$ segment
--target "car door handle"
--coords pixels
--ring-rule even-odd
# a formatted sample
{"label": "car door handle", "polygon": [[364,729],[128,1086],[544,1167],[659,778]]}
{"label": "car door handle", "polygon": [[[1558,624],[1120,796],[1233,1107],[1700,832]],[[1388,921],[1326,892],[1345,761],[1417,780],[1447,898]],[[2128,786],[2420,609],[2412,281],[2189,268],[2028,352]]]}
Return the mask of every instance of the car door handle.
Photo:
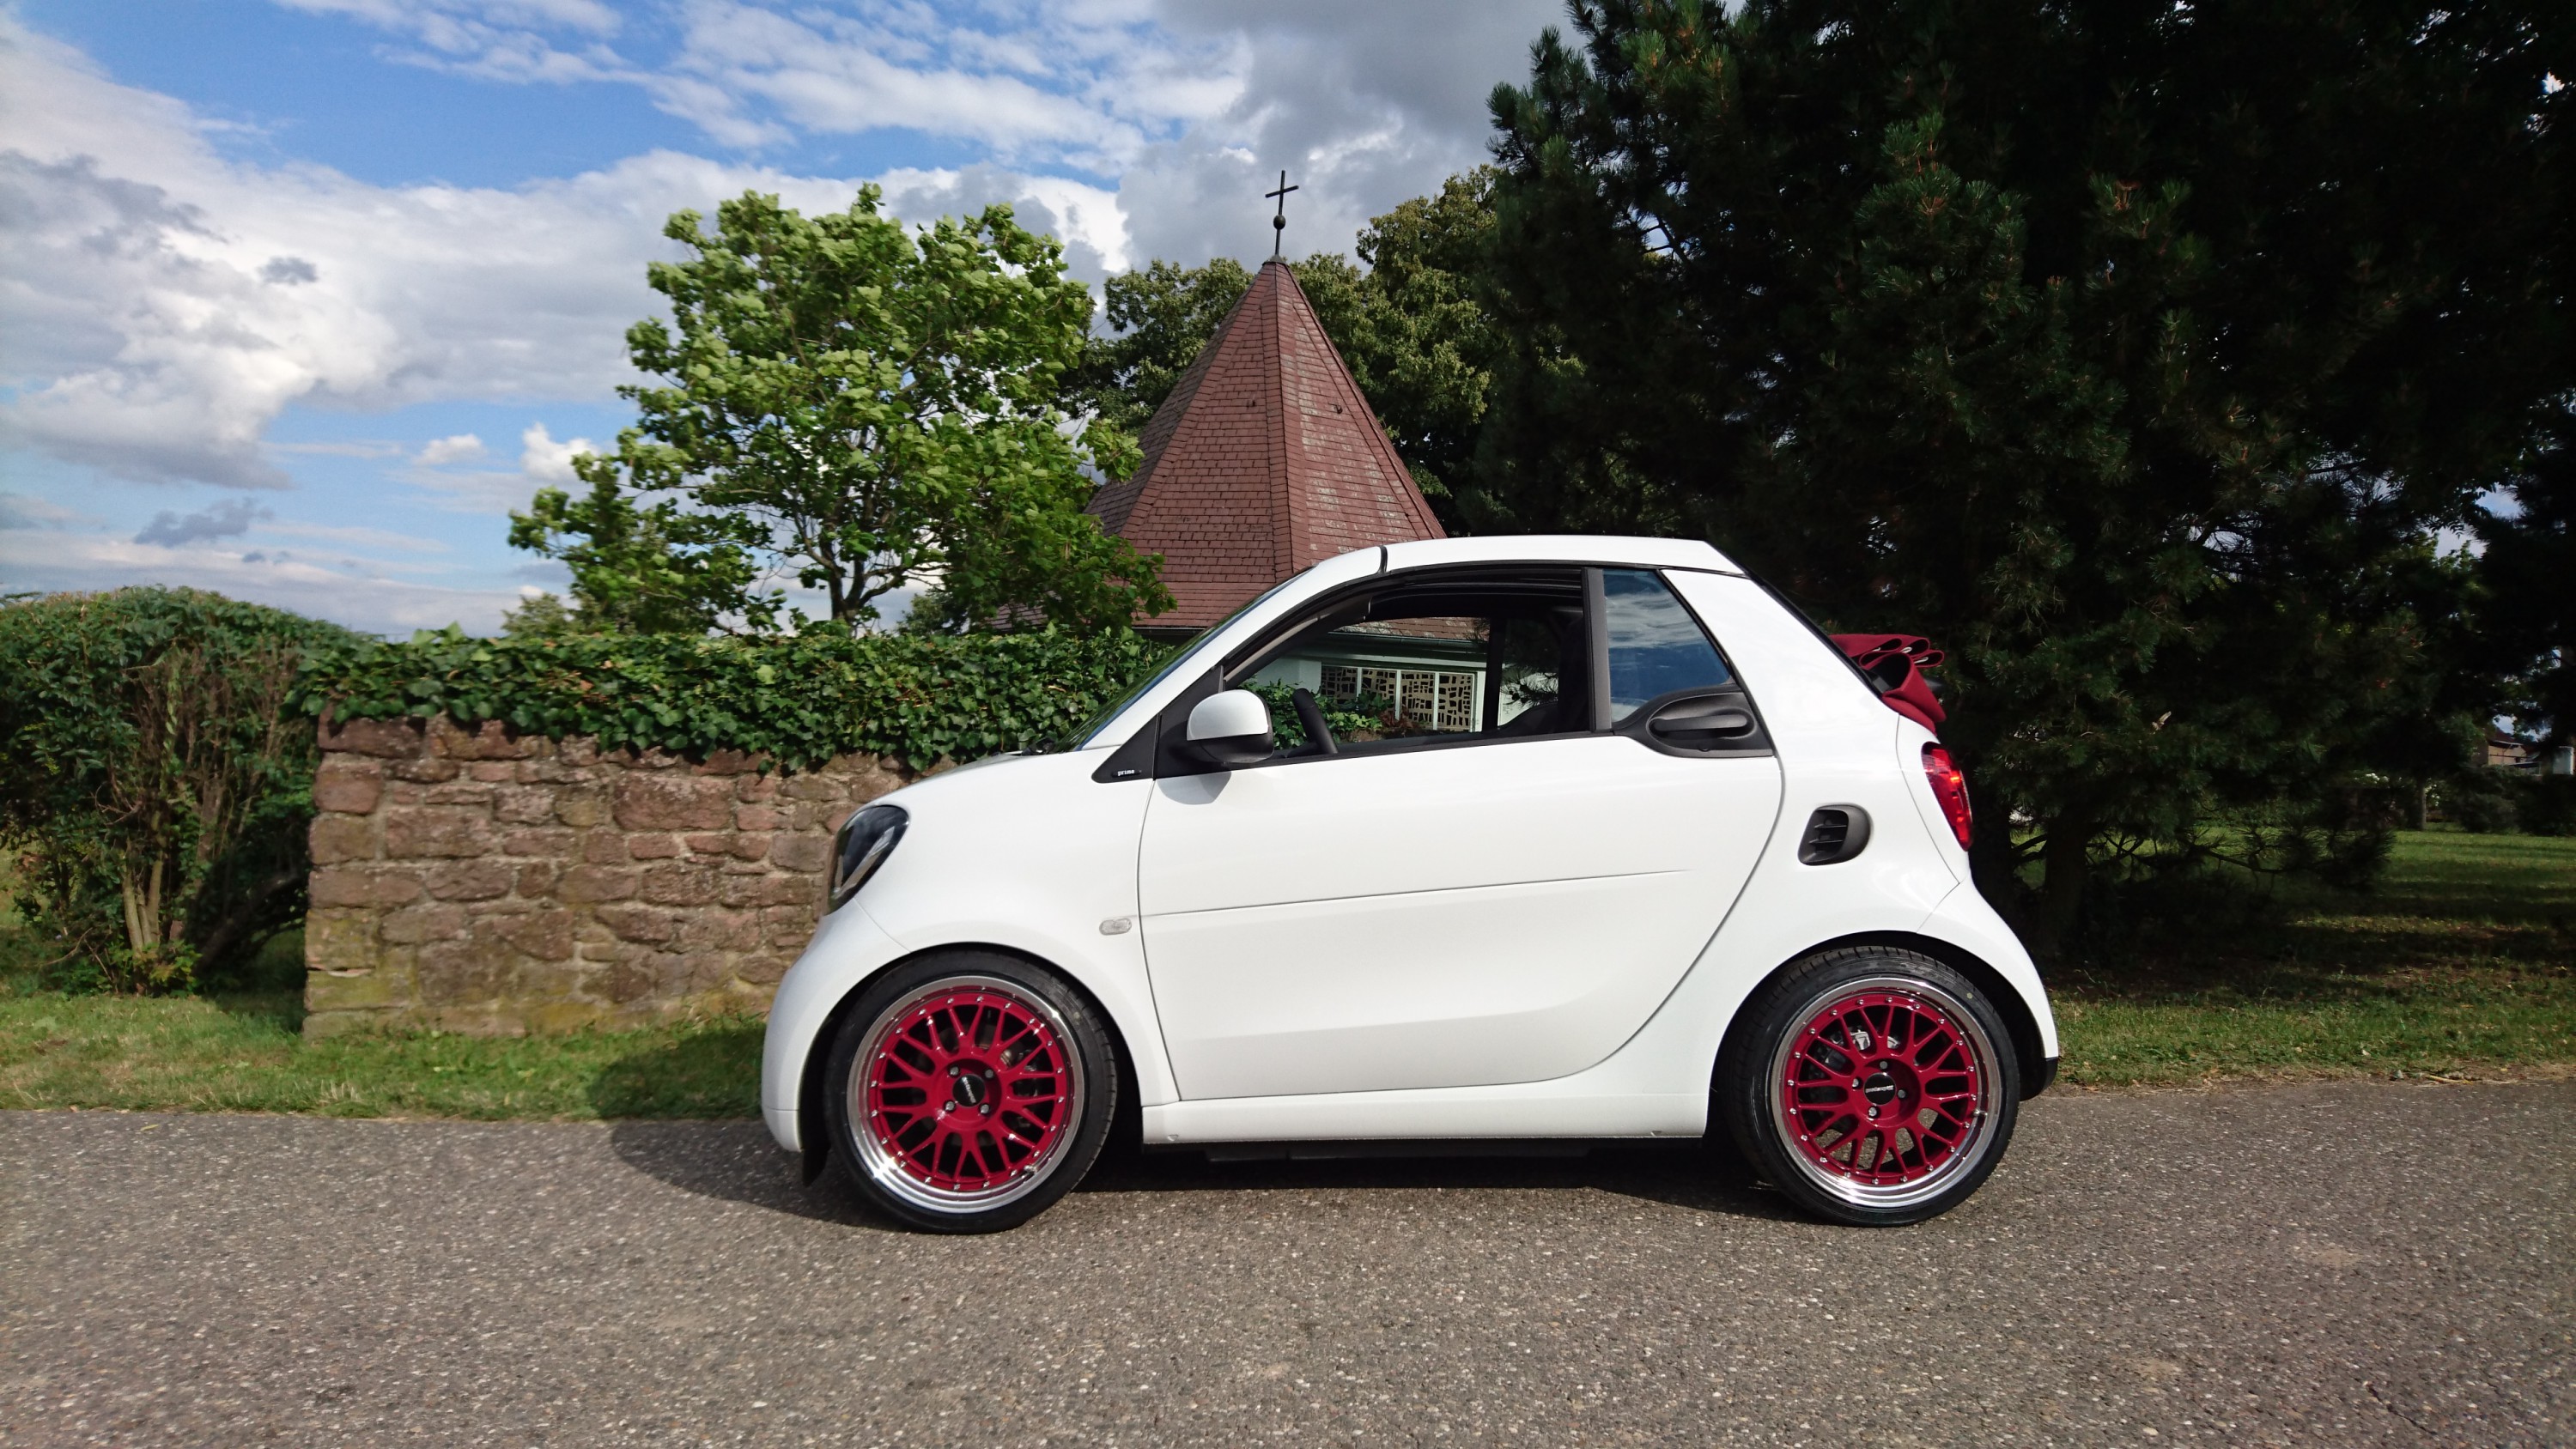
{"label": "car door handle", "polygon": [[1650,728],[1659,736],[1702,734],[1731,736],[1749,733],[1755,724],[1749,713],[1733,707],[1720,707],[1685,713],[1673,712],[1659,715],[1650,722]]}

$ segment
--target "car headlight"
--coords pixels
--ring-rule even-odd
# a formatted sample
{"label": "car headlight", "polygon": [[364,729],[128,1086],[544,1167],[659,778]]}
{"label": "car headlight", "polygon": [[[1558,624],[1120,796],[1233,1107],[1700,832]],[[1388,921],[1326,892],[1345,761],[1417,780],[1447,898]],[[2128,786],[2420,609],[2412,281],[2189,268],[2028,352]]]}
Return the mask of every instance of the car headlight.
{"label": "car headlight", "polygon": [[857,811],[836,834],[826,912],[845,904],[880,867],[902,836],[909,816],[902,808],[887,804],[874,804]]}

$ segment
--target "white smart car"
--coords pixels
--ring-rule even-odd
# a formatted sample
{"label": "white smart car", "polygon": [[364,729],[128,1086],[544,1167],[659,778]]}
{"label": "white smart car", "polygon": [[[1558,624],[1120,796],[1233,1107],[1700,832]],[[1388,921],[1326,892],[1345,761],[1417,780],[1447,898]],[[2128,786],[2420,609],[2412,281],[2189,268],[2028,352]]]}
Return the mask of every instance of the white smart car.
{"label": "white smart car", "polygon": [[1426,541],[1354,550],[1258,597],[1056,751],[1008,755],[924,779],[858,811],[839,834],[827,916],[778,991],[767,1032],[761,1102],[772,1134],[818,1173],[832,1157],[884,1212],[931,1230],[986,1231],[1024,1222],[1079,1182],[1121,1120],[1153,1146],[1731,1136],[1760,1174],[1814,1213],[1853,1224],[1900,1224],[1936,1215],[1974,1192],[2006,1150],[2020,1102],[2053,1077],[2059,1047],[2050,1008],[2028,955],[1970,882],[1966,790],[1931,730],[1901,714],[1803,617],[1703,543],[1605,536]]}

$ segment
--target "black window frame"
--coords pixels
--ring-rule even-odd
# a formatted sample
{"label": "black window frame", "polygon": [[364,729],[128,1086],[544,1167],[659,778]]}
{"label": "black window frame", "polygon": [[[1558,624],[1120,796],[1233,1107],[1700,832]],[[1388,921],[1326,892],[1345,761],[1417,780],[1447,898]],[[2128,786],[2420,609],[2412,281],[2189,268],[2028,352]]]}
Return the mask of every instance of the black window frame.
{"label": "black window frame", "polygon": [[[1349,759],[1377,759],[1442,750],[1553,741],[1602,735],[1624,736],[1660,753],[1689,758],[1742,758],[1774,755],[1767,728],[1740,669],[1709,624],[1671,582],[1674,570],[1634,564],[1529,560],[1431,566],[1360,578],[1326,593],[1205,670],[1094,772],[1094,779],[1106,782],[1146,778],[1174,778]],[[1236,687],[1276,649],[1355,601],[1414,588],[1473,584],[1501,574],[1538,571],[1580,574],[1589,656],[1590,727],[1519,735],[1479,731],[1409,737],[1388,748],[1347,749],[1333,754],[1286,753],[1226,769],[1204,763],[1186,748],[1186,723],[1195,704],[1226,688]],[[1709,642],[1729,676],[1727,684],[1679,689],[1645,702],[1624,721],[1612,724],[1608,662],[1608,621],[1603,573],[1610,568],[1655,576]],[[1657,713],[1678,702],[1706,698],[1742,708],[1755,722],[1749,737],[1720,749],[1677,746],[1657,736],[1650,727]],[[1487,668],[1487,694],[1498,688],[1499,672]]]}

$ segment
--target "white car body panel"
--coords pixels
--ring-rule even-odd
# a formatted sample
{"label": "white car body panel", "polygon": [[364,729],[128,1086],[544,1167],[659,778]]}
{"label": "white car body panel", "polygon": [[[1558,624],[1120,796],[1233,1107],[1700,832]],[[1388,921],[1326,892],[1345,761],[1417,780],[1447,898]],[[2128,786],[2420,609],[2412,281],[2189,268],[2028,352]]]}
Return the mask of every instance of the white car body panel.
{"label": "white car body panel", "polygon": [[1144,938],[1165,1040],[1183,1097],[1295,1095],[1527,1081],[1569,1075],[1607,1057],[1673,988],[1744,881],[1777,813],[1778,771],[1771,758],[1674,758],[1618,736],[1589,734],[1276,765],[1157,781],[1139,861]]}
{"label": "white car body panel", "polygon": [[[994,946],[1045,961],[1091,993],[1118,1030],[1134,1070],[1147,1142],[1695,1135],[1705,1130],[1711,1070],[1735,1010],[1769,974],[1826,942],[1861,936],[1912,938],[1989,966],[2031,1017],[2044,1058],[2058,1054],[2055,1026],[2030,957],[1976,890],[1919,765],[1930,732],[1890,711],[1825,641],[1707,545],[1665,539],[1474,538],[1358,550],[1312,569],[1246,610],[1076,752],[1007,758],[926,779],[885,798],[910,812],[906,836],[854,902],[830,914],[777,992],[764,1056],[763,1115],[782,1146],[801,1147],[800,1086],[832,1012],[884,966],[940,946]],[[1676,759],[1617,736],[1525,740],[1104,785],[1091,773],[1230,651],[1326,591],[1378,573],[1432,565],[1526,560],[1659,568],[1714,636],[1763,716],[1771,759]],[[1371,808],[1372,765],[1430,761],[1438,807],[1382,814],[1365,851],[1332,814]],[[1645,759],[1639,782],[1669,767],[1753,767],[1663,779],[1696,792],[1683,810],[1640,807],[1625,784],[1588,803],[1573,783],[1588,762],[1619,779],[1620,750]],[[1841,865],[1805,866],[1796,853],[1808,813],[1825,804],[1861,806],[1873,823],[1868,848]],[[1212,825],[1226,801],[1284,835],[1256,872]],[[1534,794],[1554,801],[1565,836],[1536,836],[1511,815]],[[1612,967],[1587,974],[1548,969],[1582,945]],[[1461,935],[1481,945],[1485,974],[1468,983],[1469,958],[1441,954]],[[1681,877],[1705,888],[1695,917],[1679,906]],[[1743,822],[1693,841],[1693,818]],[[1462,984],[1477,1010],[1460,1022]]]}

